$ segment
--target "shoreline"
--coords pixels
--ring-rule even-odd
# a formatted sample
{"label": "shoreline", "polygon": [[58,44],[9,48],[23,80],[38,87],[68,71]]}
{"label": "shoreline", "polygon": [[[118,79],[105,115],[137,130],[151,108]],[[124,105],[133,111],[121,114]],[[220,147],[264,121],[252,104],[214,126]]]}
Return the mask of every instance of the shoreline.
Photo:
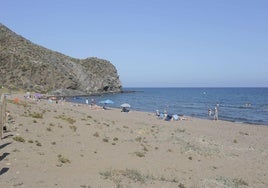
{"label": "shoreline", "polygon": [[[217,121],[224,121],[233,123],[238,124],[246,124],[258,126],[268,126],[268,124],[262,123],[250,122],[246,122],[233,120],[221,119],[220,115],[219,118]],[[201,119],[203,120],[214,121],[213,118],[212,116],[211,119],[204,117],[206,116],[202,117],[192,116],[186,115],[182,115],[184,116],[192,118]],[[137,111],[139,112],[150,113],[154,114],[156,112],[154,111],[145,111],[131,108],[131,111]],[[68,102],[76,104],[85,105],[86,105],[86,103],[82,103],[69,101]],[[121,109],[121,107],[110,107],[116,109]]]}
{"label": "shoreline", "polygon": [[[258,187],[263,188],[268,186],[267,174],[268,168],[267,160],[268,156],[268,127],[264,125],[239,124],[220,120],[216,121],[190,117],[186,120],[172,121],[159,120],[153,113],[137,111],[132,111],[125,113],[115,107],[110,110],[90,110],[86,104],[81,104],[66,102],[56,104],[43,100],[36,102],[29,100],[24,100],[23,96],[14,95],[8,98],[7,107],[10,112],[8,127],[9,131],[5,133],[0,145],[0,180],[0,187],[72,187],[175,187]],[[14,97],[19,97],[18,104],[13,101]]]}

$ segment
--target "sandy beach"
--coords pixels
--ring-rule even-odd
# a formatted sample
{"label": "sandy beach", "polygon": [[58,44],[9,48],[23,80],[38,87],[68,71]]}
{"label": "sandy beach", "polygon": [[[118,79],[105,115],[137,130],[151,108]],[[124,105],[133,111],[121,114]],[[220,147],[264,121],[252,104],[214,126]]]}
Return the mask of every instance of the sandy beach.
{"label": "sandy beach", "polygon": [[[120,109],[100,110],[91,110],[88,106],[69,103],[52,103],[45,100],[38,102],[24,99],[22,95],[12,95],[7,98],[7,109],[10,113],[7,126],[7,130],[0,141],[0,187],[20,187],[31,188],[54,187],[73,188],[77,187],[88,188],[124,187],[131,188],[140,187],[191,188],[204,187],[208,188],[219,187],[252,187],[263,188],[268,187],[268,126],[241,124],[229,122],[199,119],[190,117],[186,120],[174,121],[166,121],[158,119],[153,113],[133,111],[126,113],[121,112]],[[19,102],[14,102],[15,97],[19,97]]]}

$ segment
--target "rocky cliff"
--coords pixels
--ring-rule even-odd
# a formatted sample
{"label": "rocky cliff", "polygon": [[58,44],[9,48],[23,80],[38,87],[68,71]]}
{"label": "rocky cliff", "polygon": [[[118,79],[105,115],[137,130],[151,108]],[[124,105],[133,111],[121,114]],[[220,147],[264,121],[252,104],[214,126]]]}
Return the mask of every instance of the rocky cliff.
{"label": "rocky cliff", "polygon": [[116,69],[109,61],[96,58],[78,59],[73,58],[32,43],[32,42],[18,35],[0,23],[0,85],[13,89],[16,88],[30,91],[62,95],[83,95],[100,93],[121,92],[121,83]]}

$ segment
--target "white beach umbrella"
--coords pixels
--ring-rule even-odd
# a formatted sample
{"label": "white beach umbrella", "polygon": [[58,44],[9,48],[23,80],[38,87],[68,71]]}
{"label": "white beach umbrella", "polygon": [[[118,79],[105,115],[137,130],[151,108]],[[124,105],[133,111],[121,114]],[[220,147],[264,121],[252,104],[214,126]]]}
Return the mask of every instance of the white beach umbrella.
{"label": "white beach umbrella", "polygon": [[130,104],[126,103],[124,103],[120,105],[121,107],[130,108],[131,107]]}

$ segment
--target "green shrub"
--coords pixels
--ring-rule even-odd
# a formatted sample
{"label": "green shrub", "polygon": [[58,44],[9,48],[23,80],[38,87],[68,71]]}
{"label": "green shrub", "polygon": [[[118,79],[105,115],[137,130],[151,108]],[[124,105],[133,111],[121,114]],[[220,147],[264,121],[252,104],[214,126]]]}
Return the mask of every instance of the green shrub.
{"label": "green shrub", "polygon": [[25,139],[23,137],[19,136],[15,136],[14,138],[13,136],[13,140],[17,141],[18,142],[25,142]]}
{"label": "green shrub", "polygon": [[62,163],[70,163],[70,160],[64,157],[60,154],[58,156],[58,161]]}
{"label": "green shrub", "polygon": [[31,117],[36,118],[42,119],[43,118],[43,114],[34,112],[33,114],[30,114]]}

